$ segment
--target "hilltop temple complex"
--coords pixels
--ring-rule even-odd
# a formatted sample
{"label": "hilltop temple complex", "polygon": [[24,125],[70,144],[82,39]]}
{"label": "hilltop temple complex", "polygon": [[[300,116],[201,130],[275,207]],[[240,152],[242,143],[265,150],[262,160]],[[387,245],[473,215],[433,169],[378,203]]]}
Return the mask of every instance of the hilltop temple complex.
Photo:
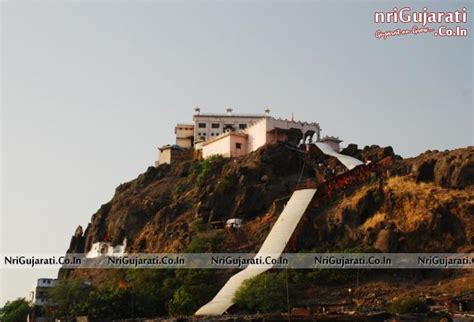
{"label": "hilltop temple complex", "polygon": [[321,139],[321,129],[319,123],[313,122],[307,122],[275,118],[270,115],[270,110],[266,109],[263,114],[234,114],[232,109],[228,108],[225,113],[201,113],[201,109],[196,107],[192,123],[178,123],[175,127],[176,142],[172,145],[166,145],[159,148],[160,153],[156,165],[175,162],[179,160],[191,158],[205,158],[215,155],[220,155],[226,157],[238,157],[254,151],[266,144],[282,141],[296,146],[301,143],[308,142],[320,142],[327,143],[336,151],[340,151],[340,138],[326,136]]}

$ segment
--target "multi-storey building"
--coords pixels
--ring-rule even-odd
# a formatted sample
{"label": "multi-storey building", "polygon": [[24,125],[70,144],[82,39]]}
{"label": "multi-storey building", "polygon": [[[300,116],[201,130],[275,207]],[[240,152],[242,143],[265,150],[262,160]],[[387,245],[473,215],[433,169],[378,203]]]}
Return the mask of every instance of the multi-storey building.
{"label": "multi-storey building", "polygon": [[263,118],[268,117],[270,112],[270,109],[265,110],[264,114],[234,114],[232,109],[228,108],[225,113],[201,113],[199,108],[196,108],[193,118],[194,124],[194,142],[201,142],[210,140],[226,132],[235,132],[244,130]]}
{"label": "multi-storey building", "polygon": [[310,123],[291,120],[277,119],[269,116],[261,119],[244,130],[233,132],[227,132],[202,143],[202,156],[206,158],[213,155],[221,155],[227,157],[237,157],[254,151],[268,143],[275,143],[279,141],[287,142],[295,146],[306,141],[319,141],[320,137],[320,127],[318,123],[312,122]]}
{"label": "multi-storey building", "polygon": [[29,300],[32,306],[44,306],[48,304],[49,304],[48,297],[48,290],[52,288],[55,284],[57,280],[56,279],[48,278],[41,278],[37,280],[33,291],[30,292],[30,298]]}
{"label": "multi-storey building", "polygon": [[339,151],[340,140],[335,137],[326,137],[321,139],[320,135],[321,129],[318,123],[281,119],[277,119],[270,116],[270,110],[266,109],[263,114],[235,114],[232,109],[228,108],[225,113],[201,113],[200,108],[196,108],[193,117],[193,123],[180,123],[175,126],[176,144],[159,147],[160,155],[156,165],[167,163],[169,164],[183,159],[195,157],[207,157],[213,155],[222,155],[228,157],[234,157],[244,155],[251,152],[268,143],[283,141],[296,145],[306,142],[324,142],[330,145],[334,150]]}

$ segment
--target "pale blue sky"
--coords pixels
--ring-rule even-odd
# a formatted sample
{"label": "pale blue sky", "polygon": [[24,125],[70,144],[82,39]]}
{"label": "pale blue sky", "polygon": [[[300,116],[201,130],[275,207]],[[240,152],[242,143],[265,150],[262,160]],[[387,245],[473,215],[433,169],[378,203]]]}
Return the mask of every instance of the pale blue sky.
{"label": "pale blue sky", "polygon": [[[1,2],[2,47],[1,52],[1,133],[2,137],[1,252],[64,252],[77,225],[86,226],[92,214],[112,197],[116,186],[135,177],[153,163],[157,154],[156,147],[173,141],[173,125],[179,121],[190,121],[195,105],[206,112],[221,111],[230,106],[237,112],[261,112],[268,106],[276,117],[290,117],[292,111],[297,119],[320,122],[324,134],[338,135],[347,143],[390,145],[403,156],[413,156],[428,149],[450,149],[473,144],[473,37],[442,39],[430,35],[406,36],[384,41],[375,39],[374,31],[395,29],[397,25],[376,25],[373,21],[373,11],[389,10],[402,3],[365,1],[311,2],[230,1],[172,2],[93,1],[83,2]],[[3,271],[0,304],[17,296],[26,296],[35,278],[48,273],[35,271]],[[430,10],[455,10],[467,6],[469,18],[473,7],[466,2],[425,3]],[[405,3],[418,10],[423,7],[423,2]]]}

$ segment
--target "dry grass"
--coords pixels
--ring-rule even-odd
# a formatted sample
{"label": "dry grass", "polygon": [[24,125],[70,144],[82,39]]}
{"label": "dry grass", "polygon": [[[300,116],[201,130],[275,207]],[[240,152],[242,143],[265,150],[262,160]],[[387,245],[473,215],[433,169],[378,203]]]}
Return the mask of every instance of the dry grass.
{"label": "dry grass", "polygon": [[[440,208],[449,208],[454,211],[459,205],[474,204],[474,189],[466,189],[460,190],[443,188],[430,183],[417,183],[412,178],[404,176],[405,177],[392,177],[387,180],[384,185],[385,205],[377,212],[365,221],[361,228],[366,231],[370,228],[373,228],[381,222],[391,221],[395,224],[398,230],[406,232],[412,232],[432,221],[433,217],[433,211]],[[360,200],[366,196],[368,192],[377,188],[378,184],[376,183],[361,187],[353,194],[335,204],[326,210],[331,217],[337,221],[341,220],[342,213],[344,209],[356,209]]]}
{"label": "dry grass", "polygon": [[384,189],[385,195],[396,199],[397,204],[392,215],[392,219],[399,229],[407,232],[414,231],[419,227],[419,225],[431,220],[433,215],[432,210],[450,203],[459,203],[460,201],[472,203],[474,198],[469,191],[448,189],[442,188],[429,183],[415,183],[412,179],[405,177],[393,177],[388,180]]}
{"label": "dry grass", "polygon": [[347,208],[354,209],[362,198],[366,196],[369,190],[373,190],[376,186],[376,184],[371,184],[363,186],[356,191],[353,194],[346,198],[344,198],[338,206],[339,207],[343,209],[343,208]]}
{"label": "dry grass", "polygon": [[368,229],[372,229],[376,227],[380,222],[384,222],[386,219],[386,214],[382,212],[376,212],[372,217],[365,221],[362,227],[366,232]]}

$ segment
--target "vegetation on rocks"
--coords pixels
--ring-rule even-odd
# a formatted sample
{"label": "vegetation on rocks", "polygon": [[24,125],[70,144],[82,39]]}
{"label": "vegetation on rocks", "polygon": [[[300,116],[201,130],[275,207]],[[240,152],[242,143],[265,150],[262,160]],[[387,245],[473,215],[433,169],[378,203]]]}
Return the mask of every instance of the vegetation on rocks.
{"label": "vegetation on rocks", "polygon": [[428,309],[425,301],[417,297],[409,296],[405,297],[399,298],[392,302],[389,307],[389,311],[394,314],[418,313],[425,313]]}
{"label": "vegetation on rocks", "polygon": [[286,280],[285,271],[261,274],[244,282],[240,289],[237,292],[234,297],[234,301],[237,307],[243,311],[255,313],[256,312],[264,313],[275,312],[283,312],[287,311],[287,303]]}
{"label": "vegetation on rocks", "polygon": [[[106,235],[113,246],[127,240],[127,252],[256,252],[259,248],[297,184],[309,180],[315,180],[316,170],[304,164],[304,154],[274,143],[237,159],[215,157],[200,161],[189,161],[149,168],[135,180],[120,185],[111,201],[105,204],[96,212],[85,230],[77,229],[72,239],[68,252],[82,253],[88,251],[93,243],[104,240]],[[310,250],[316,252],[474,252],[474,181],[472,174],[474,149],[468,148],[447,152],[428,152],[417,158],[403,160],[394,154],[393,149],[373,146],[360,150],[355,146],[351,146],[344,152],[376,162],[389,157],[394,161],[384,174],[384,178],[374,178],[350,189],[332,199],[314,206],[304,215],[291,243],[293,251]],[[52,294],[59,292],[57,316],[85,314],[101,319],[108,315],[115,317],[145,317],[190,314],[211,299],[233,272],[218,270],[146,270],[88,272],[62,270],[60,276],[62,280]],[[286,287],[280,285],[284,272],[270,272],[246,283],[236,299],[240,310],[267,312],[286,311]],[[357,270],[309,270],[304,272],[288,270],[289,292],[296,288],[300,291],[293,294],[291,299],[314,296],[313,285],[343,287],[355,283]],[[222,228],[224,222],[232,217],[244,219],[243,228],[236,233]],[[379,270],[366,275],[376,279],[379,275],[383,279],[394,274]],[[110,305],[113,311],[101,311],[108,301],[115,301],[119,306]],[[263,302],[265,278],[272,278],[272,286],[267,286]],[[91,282],[90,286],[84,288],[83,281]],[[329,159],[328,163],[336,163],[335,159]],[[429,160],[437,160],[432,167]],[[103,281],[114,281],[105,285]],[[282,303],[282,291],[285,297]]]}

